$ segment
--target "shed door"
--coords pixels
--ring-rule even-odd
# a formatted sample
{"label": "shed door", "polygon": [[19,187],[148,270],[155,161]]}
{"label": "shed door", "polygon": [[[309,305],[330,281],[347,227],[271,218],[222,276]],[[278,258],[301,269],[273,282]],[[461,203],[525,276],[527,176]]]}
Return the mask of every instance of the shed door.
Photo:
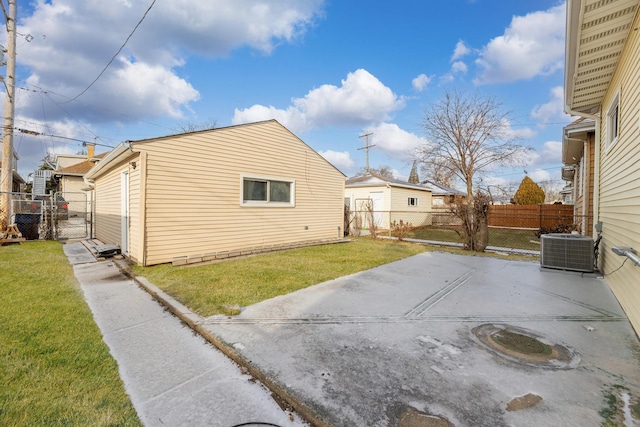
{"label": "shed door", "polygon": [[373,218],[375,224],[379,227],[383,224],[384,206],[384,192],[370,192],[369,196],[372,202]]}

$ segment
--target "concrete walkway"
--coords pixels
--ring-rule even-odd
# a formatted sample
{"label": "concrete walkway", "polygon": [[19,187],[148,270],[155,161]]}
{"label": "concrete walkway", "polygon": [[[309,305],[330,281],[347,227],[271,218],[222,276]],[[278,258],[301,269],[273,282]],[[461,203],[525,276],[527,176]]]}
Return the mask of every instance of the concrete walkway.
{"label": "concrete walkway", "polygon": [[69,259],[96,321],[113,356],[117,362],[124,385],[143,424],[147,426],[214,426],[261,425],[294,426],[307,425],[294,413],[282,410],[268,390],[182,323],[179,319],[167,311],[146,292],[122,274],[113,261],[98,262],[81,242],[64,245],[64,250]]}

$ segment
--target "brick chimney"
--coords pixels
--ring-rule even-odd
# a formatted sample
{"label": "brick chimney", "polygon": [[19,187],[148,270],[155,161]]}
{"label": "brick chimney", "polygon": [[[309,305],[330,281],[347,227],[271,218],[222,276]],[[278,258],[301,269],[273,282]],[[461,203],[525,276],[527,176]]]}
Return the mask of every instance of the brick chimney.
{"label": "brick chimney", "polygon": [[90,160],[95,157],[95,144],[88,144],[86,145],[87,149],[87,160]]}

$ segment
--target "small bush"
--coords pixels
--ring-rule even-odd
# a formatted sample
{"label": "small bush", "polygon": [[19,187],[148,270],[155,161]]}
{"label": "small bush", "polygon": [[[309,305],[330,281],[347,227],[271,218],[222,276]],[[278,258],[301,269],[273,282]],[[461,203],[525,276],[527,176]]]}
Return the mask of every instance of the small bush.
{"label": "small bush", "polygon": [[412,229],[411,223],[407,222],[403,222],[403,220],[399,220],[398,222],[394,220],[391,224],[391,232],[392,236],[396,237],[400,241],[402,241],[408,236]]}

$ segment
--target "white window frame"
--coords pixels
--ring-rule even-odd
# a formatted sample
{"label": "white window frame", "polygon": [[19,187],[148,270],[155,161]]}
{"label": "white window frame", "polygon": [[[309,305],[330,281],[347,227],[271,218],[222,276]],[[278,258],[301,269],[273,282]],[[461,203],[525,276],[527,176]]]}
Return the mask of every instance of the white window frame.
{"label": "white window frame", "polygon": [[578,192],[577,194],[579,198],[580,197],[584,195],[585,179],[586,170],[585,163],[585,156],[583,155],[578,165],[578,173],[576,174],[578,182],[577,184]]}
{"label": "white window frame", "polygon": [[619,100],[620,98],[618,90],[610,106],[607,111],[606,119],[607,131],[605,145],[605,150],[608,151],[618,141],[620,128],[620,104]]}
{"label": "white window frame", "polygon": [[[241,174],[240,179],[240,206],[245,207],[295,207],[295,180],[290,178],[285,178],[247,174]],[[264,181],[267,183],[267,188],[266,192],[267,196],[267,200],[244,200],[244,186],[245,180]],[[270,190],[270,182],[282,182],[290,184],[290,198],[289,202],[274,202],[269,200]]]}
{"label": "white window frame", "polygon": [[[415,207],[419,206],[419,198],[417,197],[408,197],[408,206],[411,207]],[[412,203],[412,201],[414,202],[416,203]]]}

